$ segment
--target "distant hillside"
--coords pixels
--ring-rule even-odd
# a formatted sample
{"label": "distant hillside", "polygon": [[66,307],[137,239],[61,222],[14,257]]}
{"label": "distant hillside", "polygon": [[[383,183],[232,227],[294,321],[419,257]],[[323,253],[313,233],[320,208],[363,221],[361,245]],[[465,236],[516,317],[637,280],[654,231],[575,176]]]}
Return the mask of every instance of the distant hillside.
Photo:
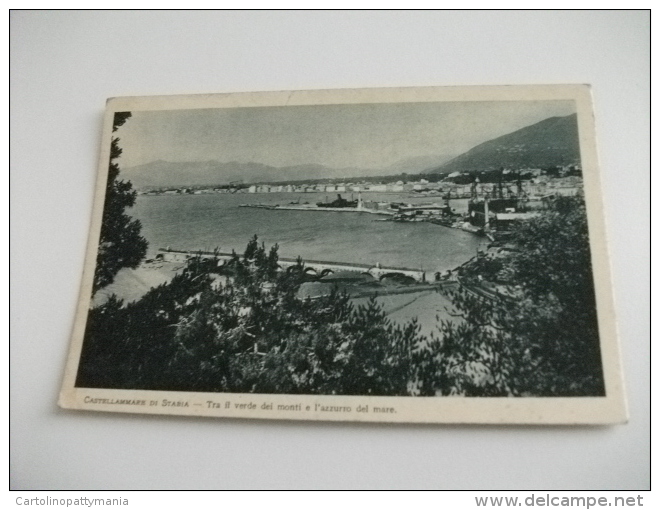
{"label": "distant hillside", "polygon": [[372,175],[390,175],[406,173],[409,174],[416,174],[423,173],[429,169],[437,166],[454,158],[456,154],[450,155],[442,155],[422,156],[404,159],[397,162],[383,169],[380,169],[380,173],[375,173]]}
{"label": "distant hillside", "polygon": [[422,156],[399,161],[385,168],[368,169],[355,167],[335,168],[314,164],[278,167],[252,162],[245,163],[237,162],[222,163],[217,161],[185,162],[170,162],[161,160],[133,167],[121,168],[120,178],[131,181],[136,188],[167,186],[190,186],[216,184],[224,184],[234,181],[245,183],[270,182],[287,182],[317,179],[335,179],[367,177],[399,174],[403,172],[412,173],[420,173],[441,161],[451,159],[446,156]]}
{"label": "distant hillside", "polygon": [[213,184],[224,184],[234,181],[247,183],[265,181],[275,181],[295,179],[303,179],[308,175],[323,175],[327,173],[338,174],[337,170],[332,171],[320,165],[305,165],[279,168],[254,162],[245,163],[237,162],[222,163],[217,161],[189,162],[171,162],[158,160],[147,164],[121,169],[121,178],[129,180],[138,188],[153,186],[177,186]]}
{"label": "distant hillside", "polygon": [[552,117],[503,136],[493,139],[476,146],[446,163],[429,170],[425,173],[442,173],[495,170],[501,168],[539,168],[580,163],[579,145],[576,113],[565,117]]}

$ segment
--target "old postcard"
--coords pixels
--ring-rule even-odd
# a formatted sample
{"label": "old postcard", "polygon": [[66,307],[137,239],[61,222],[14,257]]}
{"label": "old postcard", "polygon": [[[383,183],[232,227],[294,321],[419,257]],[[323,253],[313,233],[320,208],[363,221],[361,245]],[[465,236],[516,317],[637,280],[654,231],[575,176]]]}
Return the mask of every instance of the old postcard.
{"label": "old postcard", "polygon": [[243,93],[192,96],[112,98],[107,104],[93,219],[79,304],[60,401],[61,407],[100,411],[273,419],[395,422],[597,424],[626,422],[627,416],[619,358],[602,209],[590,89],[584,85],[545,86],[457,87]]}

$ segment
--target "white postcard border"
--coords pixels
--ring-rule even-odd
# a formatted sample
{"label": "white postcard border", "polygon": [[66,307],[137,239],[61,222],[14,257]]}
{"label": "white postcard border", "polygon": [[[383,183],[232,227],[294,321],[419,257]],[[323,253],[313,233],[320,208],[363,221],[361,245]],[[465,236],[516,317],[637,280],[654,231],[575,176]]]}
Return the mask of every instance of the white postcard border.
{"label": "white postcard border", "polygon": [[[79,300],[59,403],[62,408],[116,412],[243,418],[373,422],[425,423],[558,424],[601,424],[626,422],[628,415],[624,392],[607,247],[590,87],[586,85],[529,85],[525,86],[482,86],[280,91],[178,96],[127,97],[108,99],[103,126],[103,134],[92,221]],[[114,113],[120,111],[133,111],[364,103],[454,101],[518,101],[523,100],[572,100],[576,102],[586,204],[587,208],[606,397],[393,397],[207,393],[76,388],[75,382],[92,291],[92,284],[100,231]]]}

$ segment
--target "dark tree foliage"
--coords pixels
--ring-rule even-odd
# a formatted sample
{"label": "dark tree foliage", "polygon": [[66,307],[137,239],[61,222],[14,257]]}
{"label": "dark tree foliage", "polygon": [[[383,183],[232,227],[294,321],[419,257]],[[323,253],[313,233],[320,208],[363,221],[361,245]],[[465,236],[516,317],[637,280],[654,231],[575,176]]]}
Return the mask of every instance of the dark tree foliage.
{"label": "dark tree foliage", "polygon": [[[424,393],[494,396],[501,395],[545,396],[604,395],[604,388],[594,290],[585,206],[581,199],[558,199],[550,211],[518,227],[512,240],[518,249],[507,255],[494,260],[478,260],[467,270],[463,280],[464,284],[453,296],[453,304],[465,320],[458,323],[443,322],[439,327],[440,336],[425,355]],[[477,276],[492,282],[506,280],[515,294],[485,297],[472,291],[469,281]]]}
{"label": "dark tree foliage", "polygon": [[248,244],[243,256],[236,254],[224,266],[200,257],[189,260],[184,272],[168,283],[153,289],[140,300],[125,306],[114,298],[90,312],[76,386],[186,391],[327,394],[403,395],[408,393],[412,375],[411,360],[412,346],[420,341],[418,325],[414,321],[404,328],[392,326],[373,298],[366,306],[354,308],[346,295],[335,291],[328,296],[304,300],[297,298],[297,290],[306,277],[302,260],[287,271],[278,271],[278,245],[268,250],[255,237]]}
{"label": "dark tree foliage", "polygon": [[[111,144],[110,159],[108,175],[106,186],[105,200],[93,287],[94,292],[112,283],[118,271],[123,268],[136,268],[144,258],[148,245],[147,241],[140,235],[141,227],[139,220],[134,220],[124,212],[135,204],[136,194],[130,181],[119,180],[119,167],[116,161],[120,157],[122,150],[118,143],[120,138],[113,138]],[[131,117],[130,112],[117,112],[114,117],[113,126],[113,133]]]}
{"label": "dark tree foliage", "polygon": [[106,303],[90,310],[84,339],[76,385],[84,387],[133,388],[147,387],[147,383],[153,389],[166,389],[168,382],[168,371],[177,369],[177,346],[173,337],[176,326],[184,316],[192,314],[197,306],[193,297],[209,287],[211,279],[208,273],[208,266],[202,259],[196,258],[189,261],[185,269],[168,283],[153,288],[138,301],[125,305],[113,295]]}

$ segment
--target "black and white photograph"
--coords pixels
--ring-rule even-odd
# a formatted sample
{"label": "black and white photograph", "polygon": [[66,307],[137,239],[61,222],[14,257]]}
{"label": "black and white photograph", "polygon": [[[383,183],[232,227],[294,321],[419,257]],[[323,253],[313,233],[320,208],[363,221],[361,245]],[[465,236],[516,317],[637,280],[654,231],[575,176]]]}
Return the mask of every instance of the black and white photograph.
{"label": "black and white photograph", "polygon": [[268,418],[390,421],[625,422],[616,339],[607,310],[612,307],[604,241],[591,231],[600,231],[600,202],[588,86],[532,86],[362,90],[111,99],[107,108],[95,210],[77,322],[61,400],[62,406],[101,410]]}
{"label": "black and white photograph", "polygon": [[[274,490],[302,491],[300,504],[309,507],[311,490],[352,491],[329,505],[380,506],[376,491],[387,491],[382,504],[422,505],[430,501],[411,499],[410,490],[433,490],[433,503],[450,508],[548,505],[567,495],[571,504],[651,505],[651,273],[650,11],[578,9],[342,9],[249,9],[187,10],[12,10],[9,15],[10,100],[9,105],[9,481],[14,505],[50,498],[122,498],[132,507],[157,506],[159,489],[165,506],[206,504],[230,506],[234,498],[216,491],[261,490],[272,507]],[[90,491],[68,497],[55,491]],[[286,506],[297,505],[285,491]]]}

